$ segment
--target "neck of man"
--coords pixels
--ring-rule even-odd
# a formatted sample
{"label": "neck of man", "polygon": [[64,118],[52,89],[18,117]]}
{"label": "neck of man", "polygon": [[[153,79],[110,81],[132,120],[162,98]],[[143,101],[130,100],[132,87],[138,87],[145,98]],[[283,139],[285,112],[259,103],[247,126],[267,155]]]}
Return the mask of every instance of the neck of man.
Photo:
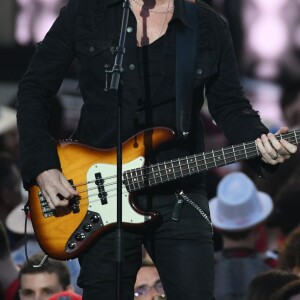
{"label": "neck of man", "polygon": [[256,238],[255,234],[249,234],[246,238],[237,240],[233,240],[226,237],[223,237],[223,248],[225,249],[242,248],[246,248],[255,249],[256,239]]}
{"label": "neck of man", "polygon": [[171,1],[169,0],[138,0],[142,3],[141,4],[147,7],[152,8],[162,6],[167,4]]}

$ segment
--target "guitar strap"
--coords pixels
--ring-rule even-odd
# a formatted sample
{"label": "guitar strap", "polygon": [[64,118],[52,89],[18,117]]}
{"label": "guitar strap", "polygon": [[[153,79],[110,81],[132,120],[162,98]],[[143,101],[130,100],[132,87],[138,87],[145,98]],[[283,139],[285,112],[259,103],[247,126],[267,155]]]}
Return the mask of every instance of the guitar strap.
{"label": "guitar strap", "polygon": [[175,78],[176,86],[176,119],[177,131],[179,138],[186,138],[189,134],[191,123],[191,114],[193,98],[193,94],[194,80],[196,68],[197,33],[198,25],[198,20],[196,4],[190,0],[184,0],[184,6],[188,22],[188,26],[184,26],[180,23],[177,23],[176,34],[176,80]]}

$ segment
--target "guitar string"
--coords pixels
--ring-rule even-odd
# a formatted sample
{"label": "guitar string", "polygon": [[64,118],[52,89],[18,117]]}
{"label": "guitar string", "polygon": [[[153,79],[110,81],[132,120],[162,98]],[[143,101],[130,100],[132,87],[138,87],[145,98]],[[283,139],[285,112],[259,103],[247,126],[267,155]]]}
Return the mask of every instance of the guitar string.
{"label": "guitar string", "polygon": [[[232,147],[228,147],[226,148],[222,148],[221,150],[217,150],[210,153],[210,152],[206,153],[206,157],[203,153],[201,154],[196,154],[191,156],[187,156],[184,158],[180,158],[177,160],[172,160],[160,163],[149,165],[151,166],[145,166],[141,168],[133,169],[123,172],[127,172],[131,174],[135,172],[151,170],[150,172],[146,172],[147,175],[152,175],[158,171],[152,171],[155,167],[164,165],[168,164],[177,163],[181,161],[192,159],[197,159],[197,157],[204,156],[203,161],[205,162],[211,159],[213,161],[210,163],[215,163],[216,159],[219,162],[223,160],[225,162],[228,160],[231,164],[238,160],[242,157],[243,158],[245,154],[236,154],[232,156],[228,156],[224,155],[224,151],[228,150],[232,152]],[[237,152],[239,147],[243,149],[239,151],[244,151],[247,146],[251,145],[252,146],[246,150],[252,151],[247,153],[246,157],[258,152],[257,147],[255,143],[254,144],[255,151],[253,152],[253,141],[252,142],[239,145],[235,146]],[[181,167],[189,166],[191,164],[187,163],[176,166],[172,166],[172,168],[176,168],[176,167],[180,168],[184,171],[188,170]],[[76,185],[73,185],[73,187],[77,187],[96,182],[96,180],[93,180],[86,183],[80,183]],[[108,177],[102,178],[103,181],[116,178],[116,174]],[[195,163],[199,163],[195,166],[198,168],[209,164],[206,163],[204,164],[198,164],[201,162],[196,160]],[[134,176],[137,177],[143,177],[145,174]],[[111,183],[105,186],[108,186],[116,183]],[[214,155],[210,158],[209,155]],[[218,157],[224,157],[223,159]],[[229,161],[233,158],[233,161]],[[101,187],[105,187],[102,184]],[[139,183],[138,181],[134,183]],[[85,192],[84,190],[80,192]],[[139,182],[143,182],[143,180]],[[188,175],[190,174],[185,174]]]}
{"label": "guitar string", "polygon": [[[83,197],[79,199],[82,200],[90,198],[97,196],[98,198],[94,200],[88,201],[90,202],[87,204],[81,204],[80,206],[82,207],[90,204],[91,203],[93,203],[99,201],[99,198],[98,193],[96,194],[88,195],[87,197]],[[110,195],[109,193],[116,191],[116,189],[106,190],[107,195],[106,196],[108,199],[112,197],[114,197],[117,195]],[[168,182],[170,180],[162,180],[160,183]],[[98,188],[96,187],[89,189],[89,191]],[[112,183],[108,185],[116,185],[116,183]],[[150,185],[144,185],[143,187],[152,186]],[[141,183],[145,184],[144,180],[143,180],[139,182],[143,182]],[[121,194],[125,194],[128,192],[124,192]],[[80,191],[80,193],[85,193],[81,191]],[[185,175],[189,175],[190,174],[185,174]],[[181,177],[184,177],[184,174],[183,176]],[[234,162],[233,160],[232,162]],[[153,185],[155,185],[154,183]]]}
{"label": "guitar string", "polygon": [[[227,164],[233,163],[238,160],[240,156],[244,157],[244,154],[240,155],[229,156],[222,159],[219,158],[220,157],[224,156],[222,150],[218,150],[219,153],[220,151],[220,155],[213,156],[212,158],[207,157],[202,160],[206,163],[202,164],[201,165],[200,161],[195,161],[195,163],[198,163],[195,168],[198,168],[207,165],[207,160],[212,159],[212,163],[216,164],[216,157],[218,162],[220,162],[220,160],[223,160],[225,164]],[[177,176],[177,178],[180,178],[185,176],[190,175],[189,173],[183,174],[182,173],[189,170],[189,165],[191,164],[186,163],[188,164],[184,164],[173,167],[171,168],[180,168],[180,171],[175,171],[175,173],[181,173],[181,176]],[[128,185],[136,185],[142,183],[145,185],[143,187],[147,186],[151,186],[152,185],[150,184],[146,185],[145,182],[144,174],[135,176],[136,178],[140,178],[143,180],[136,181]],[[148,166],[138,169],[133,169],[128,172],[132,174],[137,171],[146,170],[152,170],[155,166],[159,165],[163,165],[163,163],[160,164],[153,165],[146,167]],[[77,191],[80,193],[88,192],[88,191],[99,188],[98,187],[98,186],[85,190]],[[115,182],[104,185],[100,185],[99,187],[107,187],[113,185],[115,185]],[[116,175],[105,178],[103,178],[104,182],[108,178],[113,179],[117,177],[115,176]],[[148,172],[147,175],[152,175],[158,171],[154,171],[152,172]],[[248,156],[251,156],[254,152],[248,152]],[[165,175],[156,176],[158,177],[167,176],[167,174],[163,174]],[[255,154],[257,153],[257,147],[255,147]],[[158,183],[164,183],[164,180],[162,180],[162,181]],[[92,183],[96,181],[94,181],[89,181],[89,183]],[[166,162],[172,164],[172,161]],[[184,169],[185,166],[188,166],[188,168]],[[176,180],[176,175],[174,179],[173,177],[172,179]],[[196,155],[201,157],[201,154]],[[225,163],[225,160],[229,161],[228,162]],[[177,161],[173,161],[174,162],[179,162],[179,160]],[[194,159],[196,159],[196,156],[194,156]],[[112,190],[111,191],[107,191],[107,192],[111,192]],[[154,183],[153,185],[155,185],[155,181]],[[186,160],[188,160],[187,157]],[[180,159],[183,160],[185,159]],[[215,166],[210,166],[213,167]],[[168,181],[170,180],[165,180]]]}
{"label": "guitar string", "polygon": [[[243,154],[226,157],[226,155],[224,156],[224,151],[228,150],[232,150],[232,147],[228,147],[223,149],[211,152],[213,153],[207,153],[207,157],[198,161],[196,160],[197,168],[207,165],[207,161],[212,158],[212,162],[216,163],[215,159],[218,156],[217,153],[220,153],[219,157],[223,156],[228,162],[227,164],[233,163],[240,159],[240,158],[245,156],[244,152]],[[258,150],[255,142],[252,141],[250,142],[234,146],[233,147],[237,150],[238,147],[243,148],[243,150],[250,145],[251,147],[246,150],[252,149],[247,156],[251,156],[254,152],[256,157]],[[162,165],[168,163],[177,162],[185,159],[179,159],[176,161],[172,160],[167,162],[143,167],[144,168],[130,170],[129,173],[131,173],[142,170],[149,170],[158,165]],[[181,168],[190,165],[188,164],[183,164],[179,166],[172,167],[173,169],[177,167],[180,168],[181,175],[176,178],[181,178],[191,174],[183,174],[182,172],[189,170],[189,166],[186,170]],[[283,138],[288,140],[289,136],[293,138],[293,140],[289,142],[298,142],[298,133],[294,132],[295,133],[286,134]],[[151,185],[151,184],[146,185],[145,178],[144,180],[144,175],[139,175],[135,177],[143,179],[140,181],[129,184],[130,185],[142,183],[144,184],[143,188]],[[78,190],[79,194],[85,193],[91,190],[99,188],[97,187],[90,188],[84,191]],[[89,195],[86,197],[79,199],[82,200],[87,199],[91,197],[97,196],[98,198],[98,193],[93,195]],[[114,182],[104,185],[99,186],[102,187],[106,187],[117,184]],[[117,177],[114,175],[102,179],[104,180],[113,179]],[[202,154],[198,154],[194,155],[194,160],[197,157],[203,156],[203,152]],[[84,185],[86,185],[83,183],[77,185],[73,185],[73,187],[78,187]],[[87,184],[95,182],[97,180],[87,181]],[[88,202],[90,203],[94,202],[99,201],[99,197],[98,199]],[[117,190],[113,189],[106,192],[108,193],[112,192]],[[156,173],[155,171],[147,173],[147,175]],[[170,180],[162,180],[159,184]],[[213,154],[213,157],[208,157],[209,154]],[[85,206],[90,204],[83,204],[79,206]],[[109,195],[110,198],[116,195]],[[204,164],[199,163],[203,160]],[[152,185],[156,185],[155,181]],[[231,162],[230,159],[234,159]],[[255,149],[253,152],[253,148]],[[202,170],[205,171],[205,169]]]}
{"label": "guitar string", "polygon": [[[134,176],[134,177],[143,179],[142,181],[136,181],[132,183],[137,184],[145,181],[143,176],[150,176],[160,171],[153,171],[152,169],[158,166],[175,163],[179,163],[179,160],[173,160],[163,163],[155,164],[136,169],[132,169],[123,173],[127,172],[130,174],[137,172],[145,171],[150,170],[149,172],[145,172],[141,174]],[[213,157],[208,157],[202,158],[197,160],[197,156],[199,157],[202,155],[200,154],[193,156],[194,161],[192,162],[197,164],[195,168],[200,168],[206,165],[213,164],[212,167],[216,167],[215,162],[225,161],[225,159],[217,158],[225,155],[221,154]],[[187,161],[193,157],[187,157],[185,158],[181,158],[180,160],[188,162],[171,167],[172,169],[179,168],[181,169],[172,173],[176,173],[181,171],[185,171],[189,170],[190,163]],[[229,163],[233,163],[245,157],[245,154],[237,154],[232,156],[226,156],[226,162],[227,160],[229,165]],[[77,187],[97,182],[96,180],[92,180],[86,183],[82,183],[72,186]],[[116,175],[111,176],[102,178],[103,181],[107,181],[110,179],[115,179]],[[95,187],[84,190],[80,190],[79,192],[86,192],[98,188],[96,185]],[[116,183],[114,182],[103,185],[99,185],[99,187],[107,187]],[[250,156],[257,153],[256,149],[255,151],[249,152],[247,156]],[[167,172],[166,174],[158,176],[156,177],[167,176]],[[212,162],[207,163],[210,159]],[[203,171],[207,170],[204,167]],[[205,163],[201,164],[201,162],[202,161]],[[190,174],[185,174],[188,175]]]}
{"label": "guitar string", "polygon": [[[80,195],[81,194],[86,193],[92,190],[98,189],[98,186],[81,191],[78,191]],[[99,200],[99,198],[94,200],[89,201],[89,203],[85,204],[81,204],[78,206],[82,207],[87,206],[91,203],[98,202]],[[98,193],[94,193],[96,194],[89,195],[86,197],[81,197],[80,200],[89,199],[87,198],[96,197],[94,196],[98,197]],[[140,175],[136,177],[143,179],[142,180],[134,182],[134,184],[138,184],[141,183],[145,184],[145,180],[144,180],[143,176]],[[115,186],[117,182],[113,182],[108,184],[99,186],[102,187]],[[231,163],[233,163],[237,160],[234,159],[239,157],[237,155],[229,157],[234,160],[231,161]],[[109,193],[116,191],[118,189],[110,189],[112,190],[107,190],[106,193]],[[109,196],[107,198],[115,197],[117,195],[110,195],[106,194]],[[110,176],[110,179],[112,179],[116,178],[116,176]],[[205,165],[205,163],[199,165],[200,167]],[[255,151],[250,152],[252,153],[257,153],[256,149]],[[126,194],[128,192],[122,192],[122,194]],[[188,169],[184,169],[181,171],[185,171],[189,169],[187,168]],[[188,166],[188,164],[186,164],[182,166]],[[93,183],[93,181],[88,181],[91,183]],[[151,185],[145,185],[145,187],[149,186]],[[185,176],[189,175],[190,174],[185,174]],[[245,155],[239,155],[243,157]],[[205,162],[204,158],[203,161],[204,162]],[[163,183],[164,181],[160,182]],[[166,182],[168,181],[167,179]]]}
{"label": "guitar string", "polygon": [[[80,204],[80,207],[82,207],[90,205],[90,204],[95,202],[99,202],[99,198],[98,198],[94,200],[90,200],[88,203],[84,204]],[[89,195],[86,197],[80,198],[80,200],[82,200],[94,197],[98,197],[98,193],[96,194]],[[115,189],[111,189],[113,190],[108,190],[107,193],[113,192],[117,190]],[[98,187],[94,187],[87,190],[87,191],[92,190],[97,188]],[[109,195],[109,197],[108,198],[117,196],[115,195]],[[145,182],[143,178],[142,178],[143,180],[139,182],[143,182],[141,183],[145,184]],[[122,192],[122,195],[128,193],[128,191],[124,192]],[[237,160],[234,160],[229,163],[232,163],[236,161]],[[108,185],[115,185],[115,183],[112,183]],[[190,174],[186,174],[181,177],[183,177]],[[163,183],[165,181],[163,181],[159,183]],[[165,180],[166,182],[170,180]],[[84,192],[79,192],[82,193]],[[150,184],[149,186],[151,186]]]}

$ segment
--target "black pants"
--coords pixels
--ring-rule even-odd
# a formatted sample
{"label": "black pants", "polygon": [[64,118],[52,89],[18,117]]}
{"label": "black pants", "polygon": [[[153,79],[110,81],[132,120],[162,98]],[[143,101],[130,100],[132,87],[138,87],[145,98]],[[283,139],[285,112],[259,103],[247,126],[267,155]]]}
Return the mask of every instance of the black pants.
{"label": "black pants", "polygon": [[[142,255],[140,245],[144,244],[148,252],[154,261],[160,275],[166,295],[168,300],[213,300],[213,278],[214,266],[212,234],[210,225],[199,213],[195,208],[185,201],[178,222],[171,219],[176,199],[175,195],[162,195],[138,199],[139,206],[144,209],[150,205],[152,209],[159,212],[161,216],[161,223],[155,227],[146,229],[125,229],[123,234],[124,242],[124,260],[122,264],[122,300],[132,300],[134,296],[134,286],[136,275],[141,265]],[[115,231],[103,235],[80,259],[81,271],[78,281],[78,285],[83,288],[83,300],[116,300],[116,273],[115,250]],[[209,217],[208,203],[204,193],[187,194]]]}

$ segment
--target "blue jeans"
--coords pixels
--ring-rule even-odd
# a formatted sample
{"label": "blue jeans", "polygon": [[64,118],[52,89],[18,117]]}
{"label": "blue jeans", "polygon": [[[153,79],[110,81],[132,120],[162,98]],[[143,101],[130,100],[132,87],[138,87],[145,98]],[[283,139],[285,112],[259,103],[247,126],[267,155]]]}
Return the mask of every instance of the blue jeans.
{"label": "blue jeans", "polygon": [[[195,208],[185,201],[178,221],[172,221],[172,215],[176,198],[174,194],[170,195],[149,196],[139,197],[135,202],[144,210],[149,209],[160,213],[161,218],[159,224],[146,228],[132,229],[124,228],[123,239],[124,259],[122,263],[122,285],[121,290],[122,300],[132,300],[134,296],[134,286],[136,275],[141,265],[142,258],[141,247],[143,243],[152,258],[159,272],[167,298],[169,300],[213,300],[214,267],[213,244],[211,228],[209,224],[199,213]],[[83,300],[117,300],[116,287],[115,230],[104,235],[87,251],[80,257],[81,271],[78,280],[78,285],[83,288]],[[209,216],[209,211],[207,199],[204,193],[186,194],[195,203]]]}

